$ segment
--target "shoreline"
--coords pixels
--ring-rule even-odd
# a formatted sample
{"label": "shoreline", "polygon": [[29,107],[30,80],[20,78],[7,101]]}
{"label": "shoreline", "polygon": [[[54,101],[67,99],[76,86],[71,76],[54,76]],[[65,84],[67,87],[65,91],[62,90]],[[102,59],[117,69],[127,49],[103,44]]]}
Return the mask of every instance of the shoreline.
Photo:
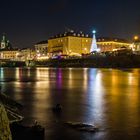
{"label": "shoreline", "polygon": [[64,68],[140,68],[140,55],[126,55],[124,56],[95,56],[84,58],[65,59],[50,59],[41,61],[29,60],[28,64],[28,66],[26,62],[10,61],[1,64],[0,67],[41,67]]}

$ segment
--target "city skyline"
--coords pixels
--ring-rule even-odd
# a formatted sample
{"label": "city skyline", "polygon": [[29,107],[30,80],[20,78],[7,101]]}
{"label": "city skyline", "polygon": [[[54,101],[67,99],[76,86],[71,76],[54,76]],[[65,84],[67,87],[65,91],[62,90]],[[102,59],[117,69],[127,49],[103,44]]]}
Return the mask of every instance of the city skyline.
{"label": "city skyline", "polygon": [[117,37],[127,39],[131,39],[135,35],[139,35],[140,31],[139,24],[140,26],[140,21],[139,17],[140,13],[138,10],[140,2],[137,0],[133,1],[127,0],[122,1],[120,0],[113,1],[109,0],[102,0],[98,1],[96,0],[92,1],[92,0],[81,1],[67,0],[39,1],[18,1],[16,0],[11,2],[9,1],[2,1],[0,6],[1,16],[0,30],[1,38],[3,33],[5,33],[7,37],[13,45],[15,47],[32,47],[36,43],[43,40],[46,40],[53,35],[63,31],[67,28],[77,30],[81,30],[84,32],[91,33],[93,29],[97,30],[97,37]]}

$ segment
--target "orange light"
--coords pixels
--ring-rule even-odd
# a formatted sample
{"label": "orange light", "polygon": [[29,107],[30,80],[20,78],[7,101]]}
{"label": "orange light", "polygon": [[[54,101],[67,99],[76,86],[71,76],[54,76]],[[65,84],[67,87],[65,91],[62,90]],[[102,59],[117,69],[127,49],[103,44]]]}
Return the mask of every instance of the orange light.
{"label": "orange light", "polygon": [[138,36],[134,36],[134,40],[138,40],[140,38]]}

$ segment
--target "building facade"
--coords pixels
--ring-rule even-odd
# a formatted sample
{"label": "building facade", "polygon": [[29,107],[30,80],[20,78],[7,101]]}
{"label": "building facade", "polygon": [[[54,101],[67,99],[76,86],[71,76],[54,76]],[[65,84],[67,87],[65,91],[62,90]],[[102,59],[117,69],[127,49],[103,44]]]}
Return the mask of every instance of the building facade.
{"label": "building facade", "polygon": [[112,38],[98,38],[97,40],[97,44],[101,51],[101,52],[105,52],[114,51],[118,50],[124,47],[128,49],[130,49],[131,43],[126,40],[122,39]]}
{"label": "building facade", "polygon": [[35,44],[35,51],[37,56],[46,56],[48,52],[48,41],[40,41],[42,42],[37,42],[39,43]]}
{"label": "building facade", "polygon": [[18,49],[13,49],[11,44],[10,43],[8,39],[7,41],[7,39],[4,34],[2,37],[2,39],[0,43],[1,44],[0,47],[0,59],[12,60],[16,60],[17,59]]}
{"label": "building facade", "polygon": [[140,38],[137,36],[135,36],[133,40],[133,44],[131,46],[134,52],[139,53],[140,55]]}
{"label": "building facade", "polygon": [[[48,52],[53,54],[57,54],[74,55],[78,55],[91,53],[90,52],[91,45],[93,38],[87,34],[82,33],[84,32],[75,33],[74,31],[70,31],[68,32],[63,33],[65,34],[60,34],[50,38],[48,41]],[[131,43],[130,43],[127,41],[122,39],[106,38],[98,38],[97,41],[97,46],[101,53],[102,52],[113,51],[118,49],[122,47],[130,48]]]}
{"label": "building facade", "polygon": [[89,37],[89,35],[81,33],[83,32],[77,33],[73,32],[75,31],[71,31],[69,32],[65,32],[64,34],[60,34],[53,37],[48,40],[48,51],[49,53],[53,53],[57,54],[60,53],[68,55],[77,55],[85,53],[89,53],[90,48],[92,40],[93,39]]}
{"label": "building facade", "polygon": [[20,49],[18,52],[18,55],[17,56],[19,61],[25,61],[30,60],[34,60],[36,56],[36,53],[34,49],[28,48],[22,48],[24,49]]}
{"label": "building facade", "polygon": [[18,56],[18,52],[20,51],[16,50],[0,50],[0,59],[13,60],[17,60]]}

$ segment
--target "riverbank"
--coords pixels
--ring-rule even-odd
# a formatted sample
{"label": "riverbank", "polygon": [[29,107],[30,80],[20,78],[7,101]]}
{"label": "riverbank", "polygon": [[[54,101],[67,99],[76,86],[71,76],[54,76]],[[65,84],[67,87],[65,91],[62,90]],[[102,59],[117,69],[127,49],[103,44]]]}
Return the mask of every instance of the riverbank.
{"label": "riverbank", "polygon": [[25,66],[32,67],[75,67],[79,68],[77,67],[85,68],[83,67],[96,68],[140,68],[140,55],[129,55],[111,56],[105,56],[97,55],[95,56],[86,57],[80,58],[72,58],[62,59],[64,58],[58,59],[50,59],[41,61],[37,61],[33,60],[27,62],[9,61],[7,61],[3,63],[1,63],[0,67],[27,67]]}
{"label": "riverbank", "polygon": [[36,66],[40,66],[53,67],[79,67],[100,68],[140,68],[140,56],[138,55],[131,55],[127,56],[97,56],[93,56],[88,58],[72,59],[53,59],[45,61],[36,61]]}

